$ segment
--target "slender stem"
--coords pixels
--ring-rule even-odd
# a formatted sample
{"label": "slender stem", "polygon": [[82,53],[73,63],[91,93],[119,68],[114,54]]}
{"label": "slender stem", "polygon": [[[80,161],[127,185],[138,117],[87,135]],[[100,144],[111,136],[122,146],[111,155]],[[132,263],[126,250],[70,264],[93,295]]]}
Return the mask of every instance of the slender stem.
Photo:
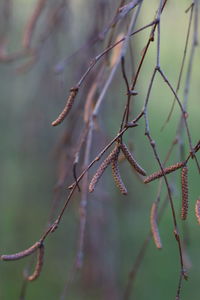
{"label": "slender stem", "polygon": [[136,11],[136,13],[134,13],[131,19],[129,26],[128,31],[123,41],[121,52],[118,59],[110,73],[110,74],[105,84],[97,101],[97,103],[93,113],[94,116],[96,117],[100,106],[103,99],[107,90],[111,83],[119,65],[122,57],[124,57],[126,53],[129,40],[131,36],[131,32],[135,26],[139,13],[143,0],[142,2],[141,0]]}
{"label": "slender stem", "polygon": [[[79,233],[78,247],[76,265],[79,268],[81,268],[83,264],[84,248],[84,243],[85,231],[87,216],[88,193],[88,171],[83,178],[82,186],[82,190],[81,199],[79,207],[80,218]],[[91,118],[90,122],[88,135],[87,140],[85,153],[84,158],[84,168],[86,168],[89,163],[92,143],[93,125],[93,121]]]}
{"label": "slender stem", "polygon": [[187,119],[187,114],[185,110],[184,109],[183,105],[182,105],[180,100],[177,94],[174,89],[170,83],[168,79],[160,68],[158,68],[158,72],[160,73],[164,80],[171,90],[175,97],[178,103],[182,113],[182,115],[186,129],[187,134],[190,148],[191,152],[192,150],[192,142],[190,133],[188,124]]}
{"label": "slender stem", "polygon": [[[185,46],[184,49],[183,56],[181,64],[180,72],[179,74],[178,81],[176,89],[176,93],[177,95],[180,87],[180,84],[182,79],[183,71],[186,59],[186,56],[188,48],[189,40],[191,29],[193,14],[193,9],[194,3],[191,7],[191,10],[189,20],[188,28],[186,36]],[[164,123],[161,129],[162,130],[163,130],[165,126],[169,121],[172,115],[176,101],[176,100],[175,96],[172,105],[172,106],[168,115],[165,122]]]}
{"label": "slender stem", "polygon": [[[125,37],[116,42],[112,45],[107,48],[102,52],[94,58],[91,61],[91,63],[87,70],[84,73],[75,86],[80,87],[90,72],[100,59],[111,50],[116,46],[121,43],[125,40]],[[132,36],[148,28],[149,27],[153,26],[155,23],[155,21],[153,21],[137,30],[131,33],[130,36]]]}
{"label": "slender stem", "polygon": [[144,108],[145,128],[145,134],[147,137],[152,148],[155,158],[158,163],[163,174],[163,176],[167,189],[171,208],[173,221],[174,225],[174,233],[176,240],[178,244],[180,263],[181,270],[180,272],[181,276],[186,276],[183,274],[185,274],[183,262],[183,258],[181,242],[177,223],[174,205],[170,188],[166,175],[163,170],[163,166],[159,157],[155,142],[152,138],[151,134],[150,133],[149,123],[147,113],[147,106],[149,99],[154,80],[155,78],[156,72],[160,70],[159,68],[155,68],[152,76],[150,82],[145,102]]}
{"label": "slender stem", "polygon": [[[148,233],[141,246],[135,260],[130,272],[129,271],[129,276],[127,284],[125,288],[124,296],[123,299],[125,300],[129,300],[131,296],[132,288],[133,283],[137,275],[142,262],[147,250],[149,243],[152,238],[152,236],[151,229]],[[166,207],[168,203],[168,194],[165,198],[163,203],[160,209],[158,216],[158,223],[160,222],[163,215],[165,211]],[[161,189],[161,184],[162,180],[161,178],[160,182],[157,195],[156,201],[159,201],[160,197]]]}

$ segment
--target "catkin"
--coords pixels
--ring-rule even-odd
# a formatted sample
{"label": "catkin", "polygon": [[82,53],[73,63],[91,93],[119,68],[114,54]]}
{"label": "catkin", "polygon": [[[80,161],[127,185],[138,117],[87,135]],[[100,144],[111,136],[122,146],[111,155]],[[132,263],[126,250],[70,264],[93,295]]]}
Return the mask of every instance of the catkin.
{"label": "catkin", "polygon": [[197,199],[195,207],[195,212],[197,219],[197,220],[200,226],[200,198],[198,199]]}
{"label": "catkin", "polygon": [[6,255],[1,255],[1,260],[9,261],[16,260],[23,258],[31,254],[36,251],[41,244],[40,242],[37,242],[29,248],[25,250],[14,254]]}
{"label": "catkin", "polygon": [[144,176],[146,175],[146,171],[139,165],[131,153],[128,149],[126,145],[123,143],[122,142],[121,146],[120,146],[125,156],[134,169],[140,174]]}
{"label": "catkin", "polygon": [[187,166],[185,166],[182,168],[181,177],[182,195],[182,206],[181,215],[181,219],[185,220],[187,218],[188,206],[188,178],[187,173],[188,175],[188,170]]}
{"label": "catkin", "polygon": [[89,192],[93,192],[96,185],[98,181],[104,172],[105,170],[112,161],[116,155],[118,151],[119,151],[118,146],[113,149],[113,150],[102,163],[97,170],[92,179],[89,185]]}
{"label": "catkin", "polygon": [[169,167],[163,169],[163,171],[161,170],[152,174],[145,178],[144,183],[148,183],[163,176],[163,173],[164,171],[164,174],[168,174],[184,166],[184,162],[179,162]]}
{"label": "catkin", "polygon": [[151,229],[154,241],[157,248],[160,249],[162,248],[162,245],[160,236],[158,227],[157,222],[157,206],[155,202],[152,205],[151,211],[150,218]]}
{"label": "catkin", "polygon": [[57,126],[59,124],[65,119],[72,107],[76,96],[78,92],[78,88],[72,88],[70,91],[70,93],[65,106],[63,110],[55,121],[52,122],[52,126]]}
{"label": "catkin", "polygon": [[118,163],[118,156],[116,156],[114,160],[113,158],[111,165],[112,165],[112,171],[113,177],[117,187],[118,187],[120,191],[123,195],[127,195],[127,190],[124,184],[120,175]]}
{"label": "catkin", "polygon": [[41,272],[43,264],[44,252],[44,246],[42,243],[38,249],[37,262],[35,268],[35,269],[32,275],[31,275],[26,278],[28,281],[32,281],[38,278]]}

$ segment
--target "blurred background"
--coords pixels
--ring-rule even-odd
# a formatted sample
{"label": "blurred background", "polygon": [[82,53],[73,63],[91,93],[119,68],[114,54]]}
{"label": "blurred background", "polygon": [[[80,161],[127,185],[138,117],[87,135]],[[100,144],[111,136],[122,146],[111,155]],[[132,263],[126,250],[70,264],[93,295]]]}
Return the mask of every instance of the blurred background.
{"label": "blurred background", "polygon": [[[85,103],[91,101],[92,108],[116,60],[117,50],[110,51],[92,70],[82,85],[69,115],[60,126],[52,127],[51,123],[63,109],[69,91],[79,80],[95,56],[126,33],[132,11],[115,25],[112,21],[118,8],[130,2],[105,0],[86,1],[76,0],[70,1],[0,0],[0,88],[1,92],[0,127],[1,144],[0,149],[0,254],[14,253],[27,248],[37,241],[50,223],[57,217],[69,193],[66,188],[73,182],[73,161],[81,140],[83,128],[87,122]],[[45,244],[46,249],[44,265],[40,278],[26,286],[23,279],[23,270],[32,271],[34,264],[34,255],[15,262],[0,262],[0,299],[49,299],[124,299],[124,293],[129,282],[129,299],[175,299],[179,275],[179,258],[177,244],[174,238],[171,208],[167,205],[159,226],[163,249],[158,251],[152,240],[147,238],[150,230],[150,212],[152,203],[157,199],[159,181],[145,185],[124,159],[120,163],[120,172],[128,191],[128,196],[122,196],[114,184],[110,168],[108,168],[92,194],[88,195],[86,224],[84,238],[83,253],[79,253],[80,233],[80,207],[81,193],[75,192],[57,230],[46,239]],[[185,237],[184,248],[184,256],[189,278],[188,282],[184,281],[180,299],[199,299],[199,276],[200,272],[199,251],[200,229],[195,216],[195,203],[199,196],[199,173],[194,161],[190,160],[188,165],[189,169],[189,208],[187,221],[180,220],[181,195],[180,170],[168,176],[171,188],[181,234]],[[184,13],[192,2],[182,1],[168,1],[161,17],[161,66],[174,87],[177,85],[189,22],[190,12]],[[174,98],[171,92],[159,75],[156,76],[148,106],[150,131],[156,143],[161,160],[164,160],[176,135],[180,117],[180,109],[176,103],[170,120],[162,131],[161,129],[171,108]],[[122,117],[126,99],[126,87],[119,67],[102,103],[95,126],[89,160],[90,162],[118,132]],[[144,134],[144,120],[140,119],[138,127],[129,129],[124,136],[125,142],[134,153],[137,160],[149,174],[159,169],[148,141]],[[193,146],[199,141],[199,70],[200,56],[199,47],[195,47],[187,110]],[[139,96],[134,97],[131,115],[131,120],[141,111],[156,61],[156,38],[148,50],[136,87]],[[132,37],[126,56],[126,69],[130,81],[140,60],[151,30],[148,28]],[[153,21],[160,1],[143,1],[136,25],[139,28]],[[183,100],[185,83],[194,34],[193,18],[188,48],[179,95]],[[134,280],[130,280],[129,274],[146,238],[147,246],[146,251]],[[25,33],[37,8],[39,13],[29,44],[25,38]],[[180,161],[180,147],[179,142],[174,148],[167,165]],[[80,174],[84,167],[85,143],[82,144],[76,174]],[[189,154],[188,141],[183,129],[181,144],[184,148],[184,158]],[[163,183],[160,198],[162,203],[166,200],[167,190]],[[83,266],[77,269],[77,253],[83,256]],[[95,173],[99,162],[89,170],[89,179]]]}

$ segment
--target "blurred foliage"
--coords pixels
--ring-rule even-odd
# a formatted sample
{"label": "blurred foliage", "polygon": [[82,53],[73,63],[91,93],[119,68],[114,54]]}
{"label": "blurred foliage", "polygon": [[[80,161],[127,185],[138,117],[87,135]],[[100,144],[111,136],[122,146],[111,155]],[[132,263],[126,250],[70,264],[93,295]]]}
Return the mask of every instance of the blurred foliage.
{"label": "blurred foliage", "polygon": [[[0,128],[1,143],[0,152],[1,165],[0,182],[0,253],[12,253],[26,248],[36,241],[46,227],[55,193],[54,188],[58,174],[56,148],[66,128],[70,127],[71,117],[58,128],[51,128],[51,122],[63,107],[68,91],[80,77],[80,70],[84,71],[91,58],[102,51],[104,42],[98,43],[71,56],[82,45],[87,41],[95,24],[95,5],[100,1],[85,1],[75,0],[68,3],[61,14],[61,20],[43,41],[41,37],[47,25],[48,13],[47,9],[40,19],[34,35],[34,43],[39,45],[39,56],[33,64],[25,65],[30,59],[26,57],[10,63],[0,63],[0,85],[1,95]],[[120,168],[129,193],[125,200],[114,186],[109,169],[99,184],[97,193],[90,196],[89,201],[86,241],[91,237],[94,242],[93,251],[85,249],[84,269],[73,277],[73,267],[76,255],[79,217],[78,212],[79,194],[75,194],[57,231],[47,239],[44,269],[39,279],[28,286],[26,299],[60,299],[67,281],[67,299],[121,299],[128,279],[128,275],[138,251],[150,228],[149,219],[151,204],[155,199],[157,191],[157,182],[145,187],[133,172],[127,162],[122,162]],[[151,241],[134,284],[133,299],[174,299],[179,269],[179,258],[173,232],[171,211],[168,207],[160,226],[160,231],[164,247],[159,252]],[[188,19],[185,9],[190,5],[189,1],[169,1],[161,22],[161,63],[172,84],[176,85],[184,48]],[[159,77],[155,81],[148,110],[151,132],[156,141],[160,155],[163,160],[175,135],[175,130],[180,114],[177,105],[170,121],[164,131],[160,130],[172,105],[173,95]],[[199,229],[194,212],[195,202],[199,195],[199,176],[195,165],[192,160],[189,164],[189,188],[190,204],[188,220],[189,233],[188,252],[192,266],[189,272],[189,281],[183,284],[181,299],[199,299],[199,283],[200,265],[198,257],[199,251]],[[95,133],[96,146],[92,152],[92,159],[108,141],[116,135],[124,106],[125,84],[119,71],[108,92],[99,119],[99,128]],[[16,0],[13,4],[6,41],[8,54],[20,50],[23,31],[37,1]],[[27,258],[16,262],[0,262],[0,299],[18,299],[23,279],[22,272],[32,258]],[[144,134],[144,125],[142,121],[136,130],[127,132],[124,139],[133,149],[138,160],[150,174],[158,169],[151,149]],[[194,143],[199,139],[199,48],[195,57],[188,109],[190,126]],[[143,105],[156,57],[156,42],[148,53],[137,87],[139,94],[135,99],[135,109],[138,113]],[[137,64],[150,31],[150,28],[131,39],[135,66]],[[145,1],[138,21],[141,26],[151,22],[154,16],[157,1]],[[173,185],[176,210],[179,217],[181,197],[180,186],[180,172],[169,176]],[[98,24],[101,30],[109,21],[118,4],[110,0],[105,15],[105,21]],[[73,109],[73,114],[77,108],[77,128],[72,132],[74,148],[79,137],[78,129],[81,125],[78,103]],[[62,190],[61,206],[66,196],[66,188],[73,180],[72,170],[69,168],[66,182]],[[82,101],[90,83],[88,79],[84,88],[76,101]],[[170,164],[180,160],[178,150],[174,150]],[[162,201],[165,197],[167,188],[163,187]],[[49,1],[48,5],[54,7],[56,1]],[[92,167],[90,174],[95,173],[96,167]],[[182,85],[180,96],[184,93]],[[128,72],[131,77],[131,67]]]}

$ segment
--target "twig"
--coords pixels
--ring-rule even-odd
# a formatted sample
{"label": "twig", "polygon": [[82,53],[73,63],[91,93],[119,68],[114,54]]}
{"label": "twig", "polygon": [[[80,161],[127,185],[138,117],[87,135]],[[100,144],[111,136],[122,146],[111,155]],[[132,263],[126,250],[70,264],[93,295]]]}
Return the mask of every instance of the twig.
{"label": "twig", "polygon": [[[121,43],[125,40],[125,37],[116,42],[112,45],[107,48],[102,52],[98,55],[94,57],[91,61],[91,63],[87,70],[86,70],[77,83],[76,86],[80,87],[85,79],[88,75],[89,73],[97,63],[102,57],[116,46]],[[138,33],[154,25],[155,23],[155,21],[153,21],[146,25],[131,33],[130,36],[133,36]]]}
{"label": "twig", "polygon": [[26,25],[25,30],[23,38],[23,43],[22,41],[23,46],[25,49],[29,49],[30,47],[31,42],[34,30],[36,26],[38,19],[40,16],[44,8],[47,1],[48,0],[38,0],[36,7],[29,21],[28,22],[27,27]]}
{"label": "twig", "polygon": [[111,83],[116,72],[122,57],[124,57],[127,50],[127,46],[129,41],[130,35],[131,37],[131,32],[135,26],[137,19],[142,3],[142,1],[140,1],[138,5],[138,8],[135,14],[134,13],[131,19],[127,33],[123,41],[123,43],[119,57],[112,70],[105,84],[97,101],[98,103],[95,108],[93,114],[94,117],[96,117],[100,106],[103,99],[108,88]]}
{"label": "twig", "polygon": [[150,94],[155,77],[157,71],[161,70],[157,68],[155,68],[152,76],[150,82],[145,102],[144,108],[145,128],[145,134],[147,137],[152,148],[155,158],[158,163],[161,170],[163,174],[164,179],[167,189],[172,213],[174,228],[174,232],[175,238],[178,244],[180,262],[180,266],[181,268],[180,272],[180,276],[185,277],[185,272],[183,262],[183,258],[181,242],[176,217],[175,210],[169,184],[165,173],[164,172],[163,166],[161,162],[160,158],[158,154],[155,141],[152,138],[150,132],[148,119],[147,112],[147,105],[149,100]]}
{"label": "twig", "polygon": [[127,93],[128,94],[130,90],[129,87],[129,85],[125,69],[125,59],[123,55],[121,58],[121,62],[122,74],[126,85]]}
{"label": "twig", "polygon": [[[157,14],[153,22],[154,24],[152,29],[148,40],[143,52],[142,57],[140,61],[134,77],[132,81],[131,87],[130,90],[134,90],[143,64],[145,58],[150,45],[154,40],[154,35],[157,25],[160,20],[158,19],[157,18]],[[131,94],[129,93],[126,104],[122,119],[120,127],[120,130],[122,130],[125,121],[125,125],[128,121],[129,115],[129,109],[131,97]],[[162,13],[163,10],[168,0],[165,0],[162,6],[160,13]]]}
{"label": "twig", "polygon": [[160,66],[160,21],[162,9],[163,4],[163,0],[160,0],[160,4],[158,10],[156,18],[157,20],[157,52],[156,65],[158,69]]}
{"label": "twig", "polygon": [[76,168],[79,161],[80,153],[82,147],[87,137],[89,131],[89,127],[87,123],[86,124],[86,125],[82,132],[80,139],[80,141],[77,148],[76,152],[74,156],[73,169],[73,173],[76,184],[79,191],[80,192],[81,190],[79,186],[79,184],[77,180]]}
{"label": "twig", "polygon": [[[176,94],[178,94],[183,73],[184,66],[185,64],[186,56],[188,48],[190,34],[192,21],[193,13],[193,5],[191,5],[191,12],[190,14],[188,28],[186,38],[185,45],[184,49],[183,56],[181,64],[180,72],[179,74],[178,81],[176,89]],[[163,130],[166,125],[169,121],[173,112],[176,101],[176,98],[174,98],[172,105],[172,106],[168,115],[161,129],[161,131]]]}
{"label": "twig", "polygon": [[[119,41],[109,47],[100,54],[93,59],[91,64],[86,71],[82,76],[75,86],[75,87],[71,88],[69,96],[68,96],[66,104],[64,108],[55,121],[52,122],[52,126],[56,126],[62,122],[66,117],[71,109],[75,99],[80,87],[90,72],[96,64],[106,53],[112,49],[117,45],[122,42],[124,43],[123,47],[122,48],[121,53],[124,53],[126,48],[126,44],[128,40],[126,36]],[[102,90],[98,100],[98,104],[99,102],[100,104],[104,97],[107,90],[113,79],[115,73],[118,67],[118,65],[120,61],[121,55],[120,56],[120,57],[113,68]],[[153,22],[130,34],[130,36],[131,36],[153,25],[155,23]],[[96,111],[93,112],[94,115],[97,115],[97,111],[100,107],[96,106]],[[139,10],[135,17],[135,23],[137,18],[139,12]],[[136,25],[134,24],[136,23],[132,24],[130,25]]]}
{"label": "twig", "polygon": [[[77,268],[81,268],[83,264],[84,243],[85,231],[87,215],[88,194],[88,172],[86,172],[86,173],[83,180],[82,186],[82,190],[81,199],[79,207],[80,220],[79,231],[78,248],[77,253],[76,266]],[[90,156],[92,143],[93,123],[91,119],[87,139],[85,154],[84,159],[84,167],[85,169],[88,165],[90,160]]]}
{"label": "twig", "polygon": [[181,110],[183,119],[187,134],[190,147],[191,152],[192,150],[192,142],[190,133],[187,120],[186,117],[187,117],[186,112],[183,107],[179,98],[174,89],[170,83],[168,79],[160,68],[157,69],[160,74],[163,78],[166,83],[174,95],[178,103]]}
{"label": "twig", "polygon": [[[146,253],[148,245],[152,238],[152,235],[151,230],[150,230],[140,248],[139,249],[138,253],[135,260],[130,272],[129,275],[128,281],[126,286],[123,299],[125,300],[129,300],[131,296],[131,292],[133,283],[139,270],[141,264]],[[168,196],[166,196],[164,201],[159,212],[158,217],[158,223],[159,223],[163,215],[165,210],[168,203]],[[156,202],[160,201],[161,183],[159,186],[158,193],[157,197]]]}

